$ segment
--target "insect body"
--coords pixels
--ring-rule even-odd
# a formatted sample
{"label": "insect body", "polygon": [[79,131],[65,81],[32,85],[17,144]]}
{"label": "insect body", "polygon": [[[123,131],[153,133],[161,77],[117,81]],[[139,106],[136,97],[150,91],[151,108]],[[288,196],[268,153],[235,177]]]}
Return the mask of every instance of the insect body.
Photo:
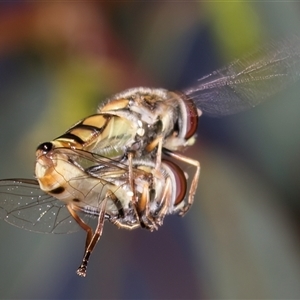
{"label": "insect body", "polygon": [[[194,143],[195,139],[194,135],[197,129],[198,117],[202,112],[195,107],[194,103],[179,92],[172,92],[162,89],[154,89],[141,87],[128,90],[114,96],[98,109],[97,114],[88,117],[78,122],[65,133],[61,136],[51,142],[44,143],[39,146],[40,149],[52,147],[58,148],[63,147],[67,147],[75,149],[81,149],[104,156],[108,158],[125,162],[130,154],[135,159],[146,159],[154,161],[158,168],[161,164],[163,148],[165,154],[190,164],[196,167],[196,172],[193,178],[189,194],[188,203],[182,206],[180,213],[184,214],[192,204],[198,181],[200,172],[200,166],[198,161],[186,157],[178,152]],[[133,168],[130,163],[126,162],[131,173]]]}
{"label": "insect body", "polygon": [[[76,224],[66,214],[66,209],[79,226],[87,232],[85,252],[82,263],[77,271],[78,275],[85,276],[88,258],[101,235],[105,219],[121,228],[132,229],[142,226],[152,231],[162,225],[165,215],[175,213],[183,206],[186,188],[186,181],[184,173],[172,162],[163,159],[159,168],[151,161],[144,160],[135,160],[131,161],[133,173],[129,174],[127,165],[86,151],[68,148],[54,148],[51,143],[45,144],[37,149],[36,170],[37,181],[24,179],[4,180],[0,181],[0,191],[1,195],[0,214],[5,220],[14,225],[34,231],[61,233],[73,231]],[[94,233],[86,216],[97,218],[97,225]],[[42,190],[37,189],[37,182]],[[21,197],[23,202],[19,203]]]}
{"label": "insect body", "polygon": [[[199,162],[183,155],[182,150],[194,144],[199,116],[203,113],[214,116],[228,115],[253,107],[266,99],[271,95],[299,79],[300,71],[300,43],[298,38],[292,38],[276,44],[272,44],[201,79],[193,86],[180,92],[142,87],[127,90],[108,99],[98,109],[97,113],[80,121],[58,138],[40,145],[36,152],[36,181],[24,179],[0,180],[0,208],[1,216],[10,223],[26,229],[45,232],[71,232],[76,224],[87,232],[87,237],[84,258],[77,272],[80,276],[85,276],[88,259],[102,232],[104,221],[107,220],[122,228],[131,229],[142,227],[151,230],[157,229],[161,224],[166,214],[178,213],[184,215],[192,204],[199,179],[200,169]],[[188,188],[184,174],[176,164],[166,160],[165,155],[193,166],[197,169]],[[97,217],[98,222],[94,233],[87,221],[89,217]],[[186,190],[188,195],[185,201]]]}

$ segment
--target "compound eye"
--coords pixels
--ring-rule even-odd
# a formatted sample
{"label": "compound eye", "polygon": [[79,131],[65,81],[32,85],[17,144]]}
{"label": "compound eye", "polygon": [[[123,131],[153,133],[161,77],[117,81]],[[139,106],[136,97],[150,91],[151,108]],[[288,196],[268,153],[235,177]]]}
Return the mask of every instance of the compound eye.
{"label": "compound eye", "polygon": [[39,150],[43,152],[45,154],[52,150],[53,148],[53,144],[50,142],[46,142],[41,144],[37,147],[37,150]]}
{"label": "compound eye", "polygon": [[187,128],[185,138],[187,140],[193,136],[197,130],[198,124],[198,116],[197,109],[193,101],[189,99],[186,99],[186,101],[184,101],[185,107],[186,105],[187,117]]}
{"label": "compound eye", "polygon": [[172,188],[174,189],[175,193],[175,197],[174,206],[176,206],[181,203],[184,199],[186,194],[187,188],[187,181],[183,171],[182,172],[181,168],[174,163],[168,160],[163,159],[163,163],[168,166],[169,169],[173,176],[174,180],[174,184]]}

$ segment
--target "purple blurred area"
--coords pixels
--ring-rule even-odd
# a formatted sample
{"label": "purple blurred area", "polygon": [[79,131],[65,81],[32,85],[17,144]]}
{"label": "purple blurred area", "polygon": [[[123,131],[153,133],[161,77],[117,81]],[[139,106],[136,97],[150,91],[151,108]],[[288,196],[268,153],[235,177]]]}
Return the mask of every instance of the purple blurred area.
{"label": "purple blurred area", "polygon": [[[300,181],[300,112],[299,83],[255,109],[233,116],[220,119],[201,117],[198,133],[198,143],[185,154],[200,161],[202,168],[195,204],[185,217],[168,216],[159,230],[153,233],[140,229],[133,231],[119,230],[111,224],[105,224],[103,235],[90,260],[87,278],[81,279],[74,273],[82,258],[85,236],[84,232],[67,235],[43,235],[21,230],[1,221],[0,226],[0,299],[265,299],[300,299],[300,249],[299,245]],[[265,3],[154,2],[101,1],[97,2],[54,3],[10,2],[0,4],[0,132],[1,178],[33,177],[36,146],[60,135],[79,119],[94,113],[98,104],[112,94],[134,86],[163,87],[169,89],[182,88],[272,38],[299,31],[300,7],[297,2]],[[193,168],[186,167],[185,171],[193,173]]]}

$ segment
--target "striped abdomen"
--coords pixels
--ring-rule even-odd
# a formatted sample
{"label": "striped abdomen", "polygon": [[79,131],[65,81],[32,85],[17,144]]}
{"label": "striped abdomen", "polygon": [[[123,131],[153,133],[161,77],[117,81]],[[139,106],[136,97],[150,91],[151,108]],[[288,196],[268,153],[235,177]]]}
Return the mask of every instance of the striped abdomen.
{"label": "striped abdomen", "polygon": [[137,132],[137,126],[131,121],[125,118],[119,116],[107,114],[95,114],[82,120],[77,123],[62,135],[51,142],[55,148],[62,147],[77,149],[81,149],[111,158],[116,158],[123,155],[127,148],[131,146],[134,143]]}

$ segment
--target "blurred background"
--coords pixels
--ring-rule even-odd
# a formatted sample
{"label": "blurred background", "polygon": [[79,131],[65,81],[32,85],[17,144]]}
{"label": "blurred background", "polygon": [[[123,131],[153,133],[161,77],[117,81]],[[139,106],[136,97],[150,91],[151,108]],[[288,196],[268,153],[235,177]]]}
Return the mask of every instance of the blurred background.
{"label": "blurred background", "polygon": [[[295,84],[255,109],[229,117],[219,118],[200,117],[197,144],[185,154],[200,161],[202,169],[195,204],[185,217],[168,216],[160,229],[153,233],[140,229],[129,232],[106,223],[103,235],[91,258],[86,279],[80,278],[74,273],[82,258],[85,236],[84,232],[67,235],[51,235],[32,233],[12,226],[3,221],[0,224],[0,299],[230,299],[264,299],[300,298],[300,180],[300,109],[299,84]],[[94,113],[98,104],[106,97],[130,87],[141,86],[163,87],[169,89],[184,88],[199,78],[239,57],[267,41],[298,32],[300,27],[300,4],[296,2],[167,2],[152,1],[146,2],[103,1],[75,3],[1,3],[0,8],[0,178],[20,177],[33,178],[36,145],[60,135],[74,123],[80,119]]]}

